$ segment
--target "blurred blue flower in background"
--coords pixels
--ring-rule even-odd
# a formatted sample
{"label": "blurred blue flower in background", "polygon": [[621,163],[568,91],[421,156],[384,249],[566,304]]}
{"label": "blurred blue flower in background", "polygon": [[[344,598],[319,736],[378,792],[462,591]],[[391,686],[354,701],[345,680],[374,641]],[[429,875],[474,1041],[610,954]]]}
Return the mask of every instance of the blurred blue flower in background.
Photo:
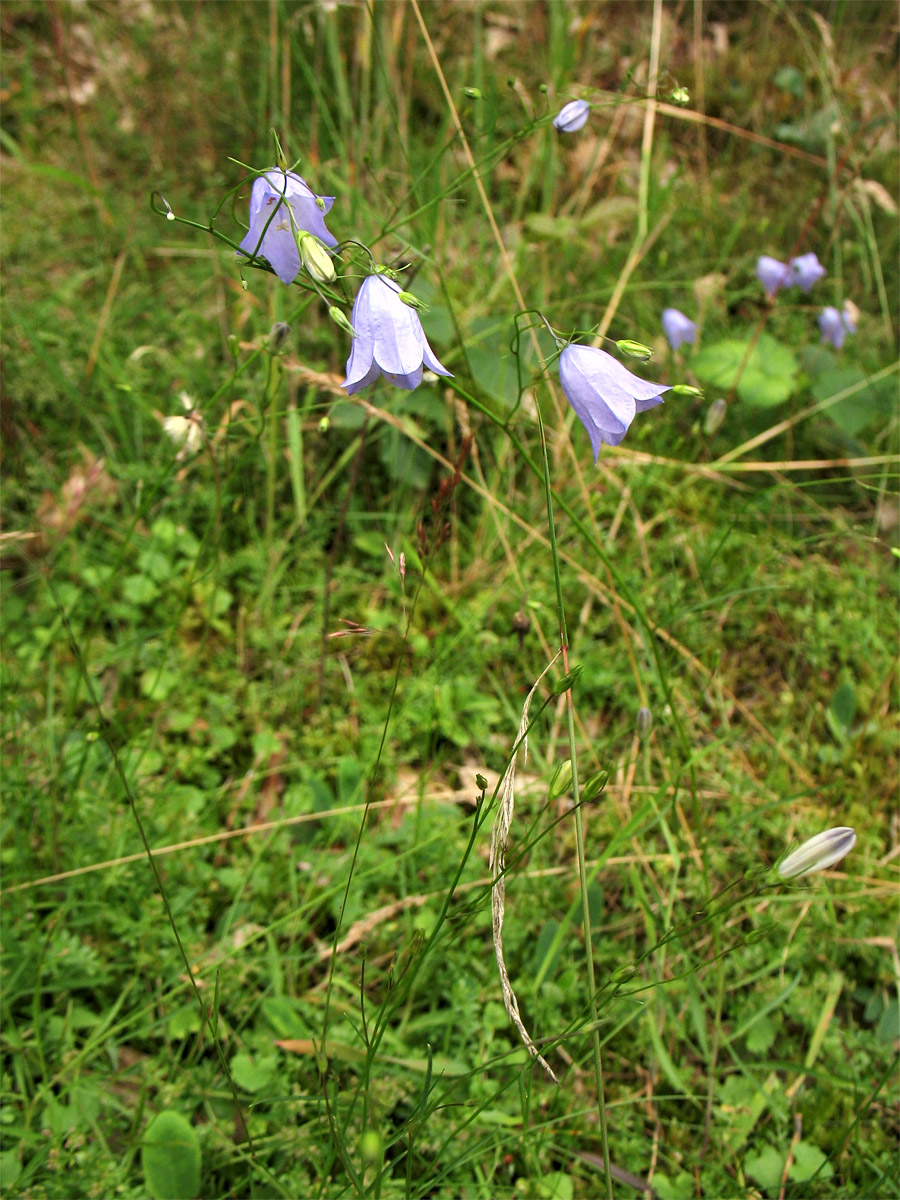
{"label": "blurred blue flower in background", "polygon": [[780,288],[790,284],[791,266],[771,257],[763,255],[757,259],[756,276],[769,296],[774,296]]}
{"label": "blurred blue flower in background", "polygon": [[567,133],[576,132],[584,126],[590,113],[590,104],[584,100],[575,100],[566,104],[553,120],[553,126],[558,132]]}
{"label": "blurred blue flower in background", "polygon": [[680,311],[671,307],[663,310],[661,320],[664,333],[672,350],[676,350],[684,343],[692,344],[696,341],[697,325]]}
{"label": "blurred blue flower in background", "polygon": [[837,349],[842,348],[847,332],[856,333],[856,326],[846,308],[842,311],[832,306],[828,306],[818,315],[817,319],[821,334],[821,343],[830,343]]}
{"label": "blurred blue flower in background", "polygon": [[589,434],[596,462],[602,444],[619,445],[636,414],[662,403],[661,393],[669,390],[669,385],[646,382],[628,371],[617,359],[600,349],[571,344],[564,348],[559,357],[559,373],[561,386],[569,402]]}
{"label": "blurred blue flower in background", "polygon": [[417,312],[401,299],[401,287],[380,273],[366,276],[360,287],[353,305],[351,323],[357,334],[353,341],[343,385],[349,394],[353,394],[373,383],[381,373],[395,386],[412,391],[421,383],[424,365],[439,375],[452,377],[435,356],[426,338]]}
{"label": "blurred blue flower in background", "polygon": [[250,256],[261,256],[268,260],[278,278],[285,284],[290,284],[301,270],[301,258],[297,243],[299,232],[312,234],[328,247],[336,246],[337,240],[326,228],[324,218],[333,205],[334,197],[318,197],[299,175],[276,167],[255,178],[251,191],[249,231],[240,243],[240,252]]}
{"label": "blurred blue flower in background", "polygon": [[826,270],[820,263],[815,253],[810,252],[801,256],[792,258],[789,265],[790,271],[789,286],[798,286],[805,292],[809,291],[813,285],[826,275]]}

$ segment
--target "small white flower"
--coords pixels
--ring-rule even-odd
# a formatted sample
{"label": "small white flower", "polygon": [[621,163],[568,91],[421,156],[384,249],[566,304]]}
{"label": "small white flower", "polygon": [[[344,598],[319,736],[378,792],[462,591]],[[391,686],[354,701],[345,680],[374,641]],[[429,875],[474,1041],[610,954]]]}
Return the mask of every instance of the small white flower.
{"label": "small white flower", "polygon": [[841,860],[855,845],[857,837],[854,829],[847,827],[833,827],[809,839],[785,858],[778,868],[779,875],[785,879],[793,878],[826,869]]}
{"label": "small white flower", "polygon": [[202,415],[194,407],[193,401],[184,390],[179,397],[185,410],[186,416],[176,415],[164,417],[162,423],[165,432],[179,449],[178,457],[182,458],[189,454],[197,452],[203,444],[204,432]]}

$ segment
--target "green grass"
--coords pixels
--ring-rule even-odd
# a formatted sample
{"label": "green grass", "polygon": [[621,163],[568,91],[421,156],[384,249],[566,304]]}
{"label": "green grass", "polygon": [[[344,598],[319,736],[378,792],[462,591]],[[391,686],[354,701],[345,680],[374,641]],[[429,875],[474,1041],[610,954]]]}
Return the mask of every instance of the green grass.
{"label": "green grass", "polygon": [[[606,1115],[613,1194],[694,1197],[876,1198],[898,1193],[896,887],[897,248],[894,10],[883,4],[423,4],[396,6],[270,5],[3,6],[4,699],[3,972],[0,1180],[10,1196],[590,1197],[606,1193],[600,1114]],[[454,378],[404,393],[383,383],[349,399],[340,387],[349,342],[312,291],[238,265],[225,244],[151,211],[151,192],[203,227],[247,171],[272,165],[271,126],[316,191],[337,196],[329,227],[370,247],[378,262],[413,265],[427,335]],[[596,330],[653,346],[645,377],[703,387],[704,397],[670,394],[593,467],[588,439],[557,386],[551,337],[530,309],[564,333]],[[578,677],[568,694],[537,691],[507,858],[504,953],[525,1024],[562,1086],[535,1067],[505,1012],[491,938],[490,831],[528,690],[559,647],[558,588]],[[768,871],[792,842],[845,823],[859,834],[854,852],[831,872],[787,885]],[[810,295],[787,290],[768,306],[754,277],[756,256],[816,252],[829,273]],[[781,398],[708,367],[727,341],[757,345]],[[207,443],[178,460],[160,422],[180,412],[183,390],[204,416]],[[583,864],[572,792],[551,798],[551,780],[574,750],[580,784],[608,771],[606,789],[582,805]],[[842,352],[819,346],[815,313],[849,297],[862,313]],[[666,304],[701,321],[700,347],[674,357],[658,329]],[[584,131],[559,137],[546,116],[582,94],[597,103]],[[348,313],[366,257],[348,248],[332,298]],[[240,240],[249,186],[215,218],[219,232]],[[647,65],[659,43],[659,111],[646,137]],[[537,412],[545,425],[558,568],[552,550]],[[705,434],[705,412],[720,395],[729,402],[723,426]],[[269,329],[279,319],[293,328],[281,355],[269,353]],[[635,733],[642,705],[654,715],[648,737]]]}

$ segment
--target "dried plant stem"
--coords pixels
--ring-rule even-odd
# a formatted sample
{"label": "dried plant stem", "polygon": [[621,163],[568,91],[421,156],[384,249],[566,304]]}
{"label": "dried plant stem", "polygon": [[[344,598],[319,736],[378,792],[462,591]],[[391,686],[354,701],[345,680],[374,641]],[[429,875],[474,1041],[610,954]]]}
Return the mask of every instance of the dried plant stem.
{"label": "dried plant stem", "polygon": [[560,656],[559,651],[544,669],[529,692],[524,704],[515,747],[500,783],[500,803],[492,832],[490,852],[490,868],[493,881],[492,896],[492,925],[494,946],[505,1008],[527,1048],[555,1082],[559,1080],[548,1063],[538,1051],[521,1018],[517,1000],[505,964],[502,940],[502,929],[505,911],[505,856],[514,810],[516,769],[519,752],[523,755],[523,765],[527,755],[528,714],[532,700],[542,680]]}

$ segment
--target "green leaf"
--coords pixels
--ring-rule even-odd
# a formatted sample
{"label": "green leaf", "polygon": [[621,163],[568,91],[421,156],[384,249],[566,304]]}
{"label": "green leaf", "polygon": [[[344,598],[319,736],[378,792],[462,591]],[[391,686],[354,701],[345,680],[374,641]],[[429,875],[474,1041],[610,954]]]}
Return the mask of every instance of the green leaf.
{"label": "green leaf", "polygon": [[765,1016],[754,1022],[747,1033],[745,1040],[747,1048],[751,1053],[758,1054],[765,1053],[773,1043],[778,1031],[778,1025],[771,1017]]}
{"label": "green leaf", "polygon": [[878,1040],[890,1044],[900,1039],[900,1004],[897,999],[893,999],[886,1006],[881,1014],[876,1029],[876,1036]]}
{"label": "green leaf", "polygon": [[272,1055],[255,1059],[246,1053],[238,1053],[232,1060],[230,1065],[232,1076],[238,1087],[245,1091],[253,1093],[263,1090],[271,1085],[276,1075],[278,1067],[278,1056]]}
{"label": "green leaf", "polygon": [[737,393],[741,400],[756,407],[769,408],[785,402],[794,391],[799,364],[793,353],[767,334],[762,334],[751,350],[751,343],[743,340],[729,339],[704,347],[692,360],[692,367],[698,378],[710,386],[728,391],[736,385]]}
{"label": "green leaf", "polygon": [[892,412],[895,400],[896,380],[881,380],[874,384],[864,384],[867,377],[862,370],[854,366],[833,366],[819,373],[811,385],[812,395],[818,402],[822,403],[850,388],[862,385],[854,394],[829,406],[825,412],[830,420],[847,435],[853,437],[868,427],[886,423]]}
{"label": "green leaf", "polygon": [[776,1191],[780,1185],[785,1162],[784,1155],[772,1147],[767,1145],[760,1154],[747,1157],[744,1161],[744,1169],[746,1174],[756,1180],[765,1191]]}
{"label": "green leaf", "polygon": [[149,604],[156,600],[160,594],[160,590],[150,577],[140,574],[136,574],[125,578],[123,585],[123,597],[132,604]]}
{"label": "green leaf", "polygon": [[197,1132],[183,1115],[173,1110],[164,1110],[155,1117],[145,1132],[142,1145],[142,1163],[146,1187],[153,1200],[192,1200],[198,1195],[200,1188],[201,1151]]}
{"label": "green leaf", "polygon": [[824,1153],[815,1145],[801,1140],[795,1145],[793,1156],[794,1160],[788,1172],[789,1178],[797,1182],[807,1182],[816,1176],[821,1180],[833,1176],[834,1170]]}
{"label": "green leaf", "polygon": [[176,688],[179,682],[179,677],[177,673],[166,668],[155,668],[144,672],[141,676],[140,683],[140,689],[143,696],[151,701],[158,702],[166,699]]}
{"label": "green leaf", "polygon": [[851,681],[842,682],[835,692],[826,715],[826,721],[830,730],[837,741],[843,744],[848,740],[856,709],[856,695],[854,686]]}

